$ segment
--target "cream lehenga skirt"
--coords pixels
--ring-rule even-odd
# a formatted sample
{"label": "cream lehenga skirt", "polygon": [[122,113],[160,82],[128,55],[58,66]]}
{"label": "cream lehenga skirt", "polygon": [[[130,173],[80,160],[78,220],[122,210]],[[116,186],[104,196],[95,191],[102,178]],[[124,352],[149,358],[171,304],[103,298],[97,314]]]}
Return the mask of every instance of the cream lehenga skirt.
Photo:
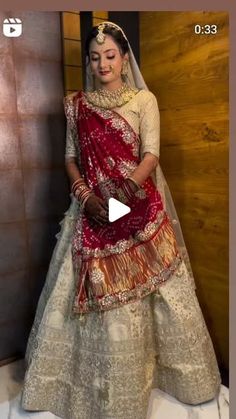
{"label": "cream lehenga skirt", "polygon": [[74,295],[75,285],[71,255],[71,238],[76,218],[77,202],[73,200],[61,223],[61,232],[56,236],[57,240],[44,287],[40,297],[34,322],[28,342],[26,354],[26,371],[21,403],[24,409],[49,411],[64,419],[145,419],[151,390],[157,387],[185,403],[196,404],[210,400],[217,395],[221,381],[213,346],[200,309],[193,283],[189,278],[184,261],[171,278],[155,292],[140,300],[109,311],[87,313],[81,320],[78,315],[72,315],[71,308]]}

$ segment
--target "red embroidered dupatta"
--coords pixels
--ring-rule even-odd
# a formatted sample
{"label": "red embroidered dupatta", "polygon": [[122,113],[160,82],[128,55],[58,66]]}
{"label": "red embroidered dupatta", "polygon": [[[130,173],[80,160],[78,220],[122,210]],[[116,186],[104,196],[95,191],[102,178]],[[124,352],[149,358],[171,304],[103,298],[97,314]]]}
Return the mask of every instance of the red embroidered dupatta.
{"label": "red embroidered dupatta", "polygon": [[[111,309],[143,297],[153,291],[162,283],[166,281],[179,264],[181,259],[177,246],[173,229],[166,213],[163,209],[161,197],[150,176],[142,186],[141,191],[136,192],[134,199],[130,204],[131,212],[118,220],[100,226],[92,223],[83,212],[76,226],[72,242],[72,255],[77,283],[73,311],[77,313],[85,313],[91,311],[101,311]],[[115,195],[116,189],[125,177],[131,174],[140,162],[139,152],[140,148],[140,138],[124,118],[114,111],[96,107],[88,102],[85,93],[79,92],[74,99],[74,104],[77,108],[77,119],[76,123],[78,132],[81,169],[86,184],[100,197],[106,200]]]}

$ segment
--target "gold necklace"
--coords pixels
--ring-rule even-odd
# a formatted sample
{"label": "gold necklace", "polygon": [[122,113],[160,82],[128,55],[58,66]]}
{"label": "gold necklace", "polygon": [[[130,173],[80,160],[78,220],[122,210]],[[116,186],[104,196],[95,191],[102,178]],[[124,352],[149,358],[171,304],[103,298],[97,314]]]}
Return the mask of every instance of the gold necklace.
{"label": "gold necklace", "polygon": [[134,96],[138,93],[139,89],[130,87],[124,83],[121,87],[115,90],[102,89],[98,89],[92,92],[87,92],[86,95],[88,102],[96,106],[108,109],[119,107],[130,101]]}

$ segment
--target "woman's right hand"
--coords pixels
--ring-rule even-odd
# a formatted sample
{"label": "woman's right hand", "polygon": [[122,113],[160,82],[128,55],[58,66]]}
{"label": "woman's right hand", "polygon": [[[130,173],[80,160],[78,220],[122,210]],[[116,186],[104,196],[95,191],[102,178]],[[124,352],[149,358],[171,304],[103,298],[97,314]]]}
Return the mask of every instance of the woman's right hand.
{"label": "woman's right hand", "polygon": [[96,222],[100,225],[102,225],[106,223],[108,223],[109,219],[108,218],[108,206],[106,202],[95,194],[93,193],[87,200],[84,207],[85,212],[88,218]]}

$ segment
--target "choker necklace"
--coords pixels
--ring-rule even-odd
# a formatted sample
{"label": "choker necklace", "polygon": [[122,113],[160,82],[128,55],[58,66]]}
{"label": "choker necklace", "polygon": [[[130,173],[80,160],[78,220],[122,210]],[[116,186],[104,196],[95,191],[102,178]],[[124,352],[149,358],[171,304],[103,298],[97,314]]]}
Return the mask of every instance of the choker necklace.
{"label": "choker necklace", "polygon": [[88,102],[96,106],[108,109],[119,107],[130,101],[139,91],[140,89],[129,87],[125,82],[121,87],[115,90],[101,89],[101,88],[92,92],[87,92],[86,95]]}

